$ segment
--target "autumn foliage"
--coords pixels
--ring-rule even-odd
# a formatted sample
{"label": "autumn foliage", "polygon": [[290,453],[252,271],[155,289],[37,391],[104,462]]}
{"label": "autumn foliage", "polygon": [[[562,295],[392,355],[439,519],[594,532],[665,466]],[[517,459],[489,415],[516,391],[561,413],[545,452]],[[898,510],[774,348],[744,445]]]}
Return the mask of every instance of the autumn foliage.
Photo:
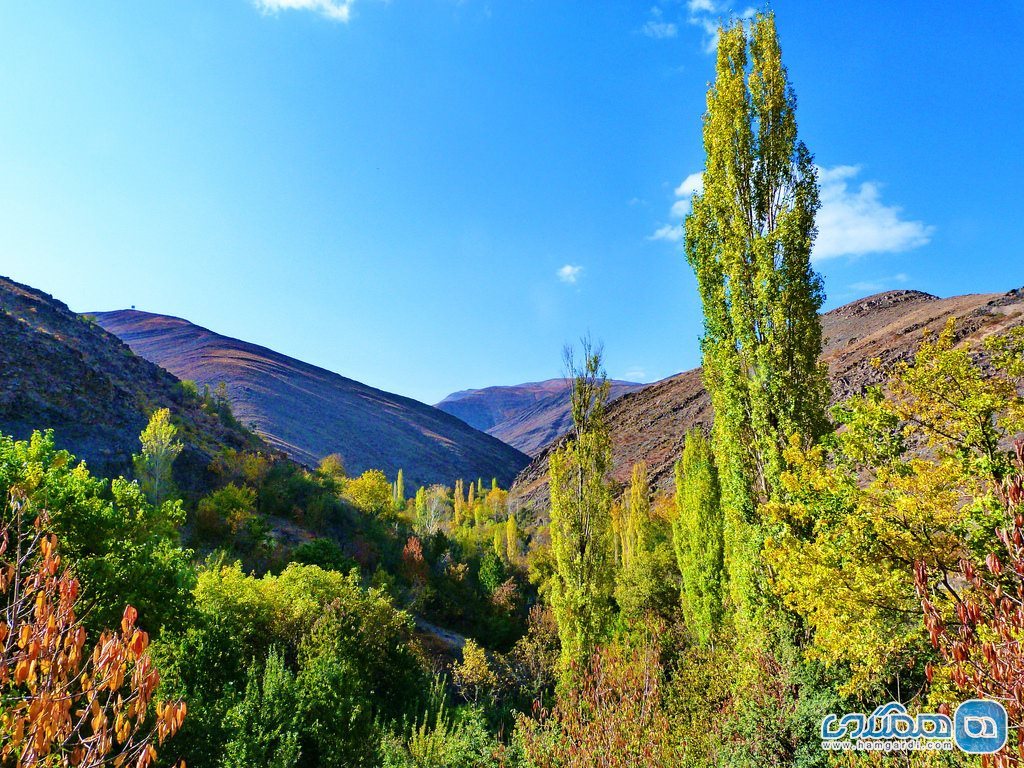
{"label": "autumn foliage", "polygon": [[156,747],[179,730],[186,713],[185,704],[153,701],[160,675],[147,654],[148,634],[136,626],[137,612],[131,605],[125,608],[119,631],[103,631],[90,650],[86,647],[87,632],[76,612],[80,583],[62,564],[56,537],[46,531],[47,515],[38,513],[30,526],[25,523],[25,499],[13,494],[8,517],[0,528],[0,595],[3,599],[0,620],[0,761],[4,766],[149,766],[156,757]]}
{"label": "autumn foliage", "polygon": [[661,668],[657,643],[649,643],[637,648],[627,648],[617,642],[597,648],[586,665],[574,667],[574,683],[567,686],[551,712],[538,707],[537,720],[521,718],[519,722],[523,747],[531,765],[541,768],[652,768],[674,764],[669,725],[661,705],[660,682]]}
{"label": "autumn foliage", "polygon": [[[937,606],[929,589],[928,573],[923,563],[917,563],[915,576],[925,615],[925,624],[933,644],[939,651],[945,664],[944,671],[957,688],[977,697],[998,700],[1007,709],[1010,731],[1007,747],[987,763],[995,768],[1019,765],[1024,757],[1024,731],[1020,728],[1024,715],[1024,524],[1024,441],[1016,441],[1014,471],[1002,484],[999,494],[1013,522],[996,534],[1004,552],[987,554],[983,566],[964,558],[960,564],[960,576],[966,586],[956,604],[955,621],[947,620]],[[936,671],[929,665],[927,675],[932,681]]]}

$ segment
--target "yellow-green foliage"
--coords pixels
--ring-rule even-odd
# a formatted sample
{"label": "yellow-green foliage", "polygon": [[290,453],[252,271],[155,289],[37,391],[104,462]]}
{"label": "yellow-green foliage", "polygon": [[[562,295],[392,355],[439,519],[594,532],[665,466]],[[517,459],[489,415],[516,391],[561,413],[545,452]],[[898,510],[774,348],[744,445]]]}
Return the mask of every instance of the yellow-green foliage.
{"label": "yellow-green foliage", "polygon": [[135,472],[140,485],[151,503],[159,505],[173,496],[175,491],[172,475],[172,465],[183,449],[183,444],[175,439],[178,429],[171,421],[170,409],[160,408],[153,413],[146,427],[140,435],[141,453],[133,457]]}
{"label": "yellow-green foliage", "polygon": [[612,595],[614,584],[611,520],[611,496],[605,477],[611,458],[611,443],[602,416],[608,393],[608,383],[601,366],[601,354],[585,343],[583,369],[578,371],[569,356],[569,369],[575,374],[571,400],[574,428],[571,439],[562,447],[552,451],[549,461],[550,485],[550,537],[555,570],[550,587],[551,602],[559,629],[563,662],[585,661],[608,628],[612,617]]}
{"label": "yellow-green foliage", "polygon": [[345,485],[345,495],[352,504],[365,513],[378,516],[388,516],[393,510],[393,489],[385,474],[379,470],[368,470],[356,478],[349,480]]}
{"label": "yellow-green foliage", "polygon": [[[792,469],[784,474],[785,500],[770,509],[782,526],[766,546],[766,559],[777,574],[776,589],[815,631],[811,654],[829,663],[847,665],[852,673],[847,690],[871,691],[928,650],[913,578],[914,562],[922,561],[936,580],[934,594],[950,608],[954,587],[948,579],[965,553],[988,551],[996,528],[1005,523],[994,490],[1009,466],[1004,439],[1022,432],[1020,373],[1013,367],[1018,357],[997,358],[994,371],[975,365],[967,349],[954,347],[954,329],[950,325],[939,338],[923,343],[912,364],[897,364],[890,379],[888,396],[878,389],[845,402],[836,412],[843,429],[822,446],[805,451],[795,441],[786,455]],[[1019,333],[1007,339],[993,339],[988,343],[993,352],[1024,339]],[[906,450],[908,445],[927,448],[923,454]]]}
{"label": "yellow-green foliage", "polygon": [[710,444],[700,429],[696,428],[686,435],[682,457],[675,467],[676,496],[676,516],[673,522],[673,539],[678,568],[682,579],[681,594],[683,613],[689,629],[699,644],[707,644],[721,623],[723,615],[723,522],[717,473]]}
{"label": "yellow-green foliage", "polygon": [[708,93],[703,135],[706,155],[702,192],[693,197],[691,214],[686,219],[685,253],[697,277],[704,312],[703,377],[714,408],[713,440],[726,518],[725,536],[732,596],[743,621],[752,619],[765,585],[759,558],[762,536],[757,508],[777,490],[786,440],[795,432],[808,442],[827,431],[828,380],[819,359],[822,341],[818,311],[824,299],[822,283],[810,264],[815,214],[819,206],[816,172],[811,154],[797,136],[796,101],[782,60],[773,14],[757,15],[750,26],[738,19],[720,30],[715,83]]}

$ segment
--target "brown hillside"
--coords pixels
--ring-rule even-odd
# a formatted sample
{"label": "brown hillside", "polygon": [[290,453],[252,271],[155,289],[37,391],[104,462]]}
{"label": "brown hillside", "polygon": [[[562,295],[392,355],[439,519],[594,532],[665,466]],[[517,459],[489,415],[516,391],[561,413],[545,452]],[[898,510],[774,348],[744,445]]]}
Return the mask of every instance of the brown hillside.
{"label": "brown hillside", "polygon": [[409,398],[391,394],[251,343],[223,336],[179,318],[130,310],[96,313],[97,322],[126,342],[136,353],[182,378],[213,387],[226,382],[233,409],[240,422],[251,426],[271,444],[305,465],[314,466],[327,454],[340,452],[351,475],[373,468],[380,469],[393,479],[401,467],[408,488],[438,482],[450,484],[456,479],[496,478],[506,488],[530,459],[524,454],[442,411]]}
{"label": "brown hillside", "polygon": [[33,430],[54,429],[57,445],[85,460],[94,473],[107,477],[131,473],[131,455],[140,451],[139,435],[153,409],[170,407],[186,448],[174,465],[175,478],[184,492],[192,494],[204,491],[209,481],[207,468],[213,455],[224,447],[270,450],[256,435],[224,425],[218,417],[203,410],[198,402],[185,396],[175,376],[136,355],[116,337],[46,293],[0,277],[0,433],[25,440]]}
{"label": "brown hillside", "polygon": [[[881,293],[844,305],[821,316],[826,341],[822,358],[828,363],[836,401],[882,381],[887,364],[912,358],[925,332],[938,333],[949,318],[956,318],[960,342],[976,346],[984,336],[1024,323],[1024,289],[1002,294],[975,294],[942,299],[918,291],[904,290]],[[613,480],[626,483],[633,463],[647,461],[655,487],[670,490],[674,463],[681,454],[684,435],[693,425],[709,426],[712,417],[709,398],[702,387],[700,368],[681,373],[620,398],[609,407],[608,414],[613,443]],[[547,450],[543,451],[518,477],[512,489],[513,498],[524,507],[542,511],[547,501]],[[872,358],[882,359],[882,372],[871,365]]]}

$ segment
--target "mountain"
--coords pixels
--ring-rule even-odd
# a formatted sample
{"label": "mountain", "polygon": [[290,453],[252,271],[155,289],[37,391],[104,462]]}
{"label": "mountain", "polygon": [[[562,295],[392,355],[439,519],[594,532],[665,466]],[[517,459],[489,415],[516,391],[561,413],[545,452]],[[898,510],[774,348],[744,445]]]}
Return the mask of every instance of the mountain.
{"label": "mountain", "polygon": [[[498,386],[460,391],[450,395],[435,406],[531,456],[536,456],[552,441],[564,433],[570,426],[569,398],[570,386],[565,378],[509,386]],[[610,396],[613,400],[629,392],[638,390],[648,385],[622,381],[612,380]]]}
{"label": "mountain", "polygon": [[[825,342],[822,358],[829,366],[835,402],[884,381],[886,369],[896,361],[912,359],[925,332],[939,333],[949,318],[955,318],[958,342],[975,348],[985,336],[1024,324],[1024,288],[1001,294],[975,294],[942,299],[919,291],[903,290],[880,293],[842,306],[821,315]],[[685,433],[695,425],[710,427],[712,416],[709,398],[702,385],[700,368],[678,374],[620,398],[609,407],[607,415],[613,443],[613,481],[626,484],[634,462],[647,461],[654,487],[672,490],[674,461],[681,455]],[[538,455],[516,480],[511,497],[521,505],[541,512],[547,502],[547,456],[549,448]],[[881,369],[871,364],[874,358],[882,360]]]}
{"label": "mountain", "polygon": [[209,484],[208,466],[213,455],[225,447],[270,450],[253,434],[223,422],[217,415],[205,411],[198,399],[188,396],[173,375],[136,355],[120,340],[97,325],[91,318],[73,313],[65,304],[34,288],[0,277],[0,432],[24,440],[33,430],[53,428],[57,445],[84,459],[95,474],[112,477],[130,472],[132,454],[140,451],[139,436],[154,409],[169,406],[180,427],[179,435],[186,447],[174,464],[175,480],[187,496],[205,491]]}
{"label": "mountain", "polygon": [[392,479],[403,468],[407,488],[434,483],[450,484],[456,479],[496,478],[506,488],[528,462],[530,457],[446,413],[417,401],[380,390],[254,344],[221,335],[179,318],[131,310],[95,313],[96,322],[128,344],[134,352],[184,379],[212,387],[225,382],[234,413],[242,423],[250,425],[270,444],[302,463],[314,467],[326,454],[340,453],[350,475],[374,468],[382,470]]}

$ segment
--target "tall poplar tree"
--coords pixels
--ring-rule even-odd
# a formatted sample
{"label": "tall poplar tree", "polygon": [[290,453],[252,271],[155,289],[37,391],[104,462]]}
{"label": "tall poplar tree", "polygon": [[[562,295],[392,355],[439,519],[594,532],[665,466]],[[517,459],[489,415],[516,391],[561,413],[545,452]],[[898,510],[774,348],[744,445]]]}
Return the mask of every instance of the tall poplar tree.
{"label": "tall poplar tree", "polygon": [[698,427],[686,434],[682,457],[675,466],[676,516],[673,520],[673,542],[681,578],[681,594],[683,613],[689,630],[701,645],[707,645],[723,618],[723,526],[718,478],[710,443]]}
{"label": "tall poplar tree", "polygon": [[819,199],[816,171],[811,154],[797,136],[796,98],[782,60],[773,14],[757,14],[748,27],[738,19],[720,29],[715,82],[708,92],[703,134],[706,157],[702,192],[694,196],[685,227],[685,250],[697,279],[704,310],[703,376],[714,410],[712,445],[720,482],[729,606],[737,640],[734,694],[735,764],[777,765],[802,763],[804,755],[821,755],[815,729],[824,713],[821,683],[813,669],[801,663],[799,621],[774,599],[762,554],[766,533],[761,506],[780,495],[784,448],[794,434],[806,446],[829,429],[826,411],[830,395],[826,369],[819,361],[823,338],[818,312],[824,299],[823,283],[810,264]]}
{"label": "tall poplar tree", "polygon": [[550,483],[550,536],[555,565],[551,594],[551,601],[561,640],[563,664],[585,662],[608,629],[612,616],[612,598],[614,579],[611,520],[611,494],[605,477],[611,465],[611,442],[603,416],[610,386],[602,366],[602,352],[584,339],[581,363],[577,364],[570,348],[565,354],[567,370],[573,381],[570,403],[573,426],[567,444],[551,452],[549,461]]}
{"label": "tall poplar tree", "polygon": [[796,98],[783,63],[773,15],[758,14],[748,30],[739,19],[720,30],[715,84],[709,89],[703,132],[706,160],[702,192],[694,196],[685,227],[685,253],[696,274],[704,312],[703,377],[714,408],[713,446],[720,475],[732,599],[743,617],[749,616],[764,586],[758,565],[762,538],[757,507],[777,493],[785,444],[794,433],[808,443],[828,430],[826,409],[830,395],[826,369],[819,361],[823,337],[817,312],[825,298],[821,279],[810,262],[819,200],[816,171],[811,154],[797,136]]}

